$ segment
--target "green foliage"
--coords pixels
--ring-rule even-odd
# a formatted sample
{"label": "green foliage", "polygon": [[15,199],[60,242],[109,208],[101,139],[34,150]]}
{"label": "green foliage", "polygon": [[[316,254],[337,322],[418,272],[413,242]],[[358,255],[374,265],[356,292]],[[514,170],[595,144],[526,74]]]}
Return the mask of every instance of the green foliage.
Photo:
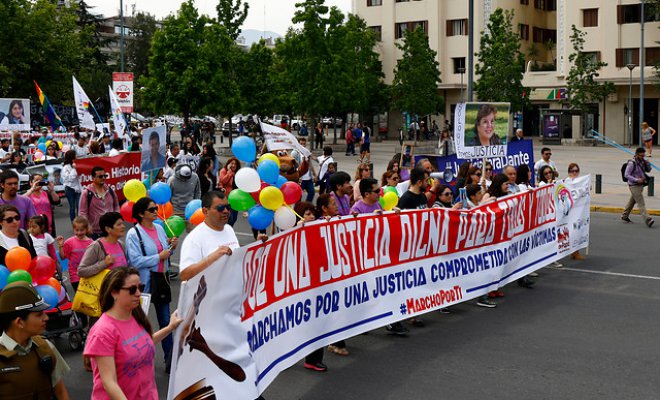
{"label": "green foliage", "polygon": [[391,108],[414,115],[422,116],[437,113],[443,106],[443,99],[438,92],[438,85],[441,81],[437,53],[429,47],[428,38],[421,26],[414,30],[405,32],[402,44],[396,43],[397,47],[403,52],[403,56],[397,63],[395,74],[391,89]]}
{"label": "green foliage", "polygon": [[266,46],[265,41],[263,39],[258,43],[254,43],[246,54],[241,71],[241,97],[245,100],[242,109],[246,115],[250,113],[262,116],[266,116],[276,112],[277,110],[275,106],[276,102],[274,95],[276,93],[275,84],[274,59],[275,59],[274,51]]}
{"label": "green foliage", "polygon": [[241,32],[241,27],[248,14],[249,6],[247,2],[243,4],[243,0],[220,0],[216,8],[218,16],[218,21],[227,31],[232,40],[236,40]]}
{"label": "green foliage", "polygon": [[126,42],[126,60],[127,66],[126,70],[133,72],[135,81],[139,81],[140,77],[148,74],[148,63],[153,36],[157,30],[157,23],[155,17],[148,13],[138,12],[133,18],[130,34],[133,39]]}
{"label": "green foliage", "polygon": [[528,104],[530,90],[524,87],[522,82],[525,66],[525,59],[520,50],[520,36],[513,31],[512,20],[514,15],[513,11],[507,11],[497,8],[491,15],[488,22],[486,31],[482,32],[480,49],[477,55],[478,62],[474,68],[479,80],[474,84],[474,89],[478,94],[480,100],[490,102],[511,102],[511,112],[520,111]]}
{"label": "green foliage", "polygon": [[616,90],[613,82],[599,82],[595,80],[599,75],[599,71],[602,67],[607,66],[607,63],[595,60],[583,51],[586,33],[581,31],[572,25],[572,33],[570,37],[574,52],[569,55],[569,61],[572,65],[566,79],[568,95],[568,99],[565,103],[572,109],[580,110],[586,112],[590,104],[600,102],[607,96]]}

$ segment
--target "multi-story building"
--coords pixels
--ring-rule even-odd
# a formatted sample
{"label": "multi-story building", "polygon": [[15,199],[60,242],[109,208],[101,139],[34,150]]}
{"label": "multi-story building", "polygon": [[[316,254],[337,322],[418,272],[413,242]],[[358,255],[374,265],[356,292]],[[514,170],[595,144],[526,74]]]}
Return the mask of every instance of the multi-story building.
{"label": "multi-story building", "polygon": [[[566,78],[570,69],[569,56],[573,51],[570,39],[572,24],[586,33],[584,51],[609,64],[600,71],[598,80],[614,82],[617,92],[594,106],[581,125],[579,116],[573,116],[567,111],[563,111],[562,126],[569,124],[572,129],[562,131],[570,139],[580,139],[588,129],[593,128],[621,143],[629,143],[628,128],[628,115],[632,117],[632,142],[638,144],[639,92],[640,77],[641,7],[640,0],[474,0],[474,50],[478,53],[481,34],[491,14],[497,7],[514,11],[514,27],[520,35],[521,49],[527,60],[523,84],[531,89],[532,109],[524,113],[523,124],[526,135],[540,135],[542,131],[542,115],[550,110],[566,109],[561,100],[565,96]],[[437,52],[442,82],[438,88],[447,101],[444,114],[434,118],[440,121],[451,118],[455,104],[467,98],[468,12],[468,0],[353,0],[353,12],[364,18],[380,39],[376,50],[380,52],[387,84],[392,82],[397,61],[403,54],[394,44],[401,39],[405,31],[421,25],[428,34],[430,47]],[[660,62],[660,18],[647,7],[645,18],[644,119],[657,129],[660,93],[653,65]],[[389,127],[401,126],[401,114],[390,113]],[[630,102],[633,113],[627,114]],[[631,72],[627,66],[637,65]],[[473,99],[478,101],[478,92]]]}

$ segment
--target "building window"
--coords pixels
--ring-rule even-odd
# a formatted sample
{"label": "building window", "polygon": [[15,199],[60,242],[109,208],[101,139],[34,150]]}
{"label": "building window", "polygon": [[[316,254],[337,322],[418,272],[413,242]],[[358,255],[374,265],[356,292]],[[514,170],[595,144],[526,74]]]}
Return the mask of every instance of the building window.
{"label": "building window", "polygon": [[601,61],[601,55],[600,51],[595,51],[591,52],[583,52],[582,54],[589,59],[592,64],[594,64],[600,61]]}
{"label": "building window", "polygon": [[596,8],[592,9],[584,9],[582,10],[583,14],[583,27],[597,27],[598,25],[598,10],[599,9]]}
{"label": "building window", "polygon": [[533,27],[533,42],[537,43],[541,43],[543,44],[549,41],[556,43],[556,30]]}
{"label": "building window", "polygon": [[521,40],[529,41],[529,25],[523,24],[519,24],[519,32]]}
{"label": "building window", "polygon": [[411,0],[396,0],[396,4],[397,3],[407,2]]}
{"label": "building window", "polygon": [[529,0],[520,0],[520,4],[523,5],[529,5]]}
{"label": "building window", "polygon": [[377,41],[382,41],[382,27],[380,26],[372,26],[368,28],[371,29],[372,33]]}
{"label": "building window", "polygon": [[546,11],[555,11],[556,9],[556,0],[535,0],[534,3],[535,8],[538,9]]}
{"label": "building window", "polygon": [[410,30],[414,30],[421,26],[426,34],[428,34],[428,21],[414,21],[410,22],[395,23],[395,40],[403,37],[406,31]]}
{"label": "building window", "polygon": [[639,48],[627,48],[623,49],[619,48],[621,49],[616,49],[616,67],[621,68],[625,67],[628,64],[632,64],[639,65]]}
{"label": "building window", "polygon": [[652,48],[645,48],[645,65],[648,66],[653,66],[660,62],[660,47],[654,47]]}
{"label": "building window", "polygon": [[468,35],[468,19],[458,19],[456,20],[447,20],[446,33],[447,36],[457,36],[461,35],[465,36]]}
{"label": "building window", "polygon": [[367,6],[382,6],[382,0],[367,0]]}
{"label": "building window", "polygon": [[[640,23],[641,21],[641,4],[629,4],[627,5],[617,5],[617,24]],[[647,3],[644,10],[645,16],[645,22],[651,22],[660,20],[658,13],[653,8],[652,4]]]}
{"label": "building window", "polygon": [[453,64],[453,73],[456,74],[460,74],[465,72],[465,68],[466,58],[464,57],[461,57],[457,58],[452,58]]}

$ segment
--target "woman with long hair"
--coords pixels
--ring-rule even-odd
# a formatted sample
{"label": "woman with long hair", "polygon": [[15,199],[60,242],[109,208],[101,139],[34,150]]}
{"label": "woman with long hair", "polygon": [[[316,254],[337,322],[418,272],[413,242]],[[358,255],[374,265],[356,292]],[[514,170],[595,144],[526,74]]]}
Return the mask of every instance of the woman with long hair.
{"label": "woman with long hair", "polygon": [[[31,176],[30,182],[31,188],[24,194],[32,201],[37,215],[46,215],[48,222],[48,232],[55,237],[55,223],[53,217],[53,206],[60,204],[60,200],[59,196],[55,191],[53,181],[48,182],[43,180],[43,175],[39,174],[35,174]],[[48,190],[44,190],[45,187]]]}
{"label": "woman with long hair", "polygon": [[470,168],[472,165],[470,162],[466,161],[460,165],[457,173],[456,184],[456,188],[457,190],[463,187],[467,184],[468,184],[469,175],[468,175]]}
{"label": "woman with long hair", "polygon": [[220,169],[220,163],[216,152],[214,148],[212,143],[208,143],[203,146],[202,153],[202,157],[210,157],[213,162],[213,170],[212,168],[213,175],[217,177],[219,169]]}
{"label": "woman with long hair", "polygon": [[[218,178],[218,186],[221,191],[223,191],[228,198],[230,192],[237,187],[234,181],[235,175],[241,167],[240,161],[235,157],[230,157],[227,161],[224,167],[220,171]],[[230,217],[228,222],[230,226],[233,226],[237,219],[238,211],[232,209],[230,212]]]}
{"label": "woman with long hair", "polygon": [[647,122],[642,122],[641,127],[642,136],[642,140],[645,145],[647,152],[647,157],[652,157],[653,141],[653,137],[656,133],[655,129],[649,126]]}
{"label": "woman with long hair", "polygon": [[542,167],[539,171],[539,186],[542,186],[553,183],[555,180],[555,172],[551,166],[547,165]]}
{"label": "woman with long hair", "polygon": [[520,164],[517,169],[516,182],[521,192],[527,191],[533,189],[534,186],[531,180],[532,176],[530,168],[527,164]]}
{"label": "woman with long hair", "polygon": [[137,269],[129,267],[120,267],[110,271],[103,280],[99,293],[99,299],[102,315],[90,330],[83,355],[90,358],[94,374],[92,398],[157,400],[158,396],[154,372],[155,345],[169,335],[182,321],[176,311],[172,314],[169,325],[153,334],[150,323],[140,304],[140,296],[144,288]]}
{"label": "woman with long hair", "polygon": [[382,176],[381,186],[384,188],[391,187],[392,187],[396,188],[400,181],[400,177],[398,171],[388,170]]}
{"label": "woman with long hair", "polygon": [[370,166],[368,164],[364,164],[360,163],[356,170],[354,178],[354,183],[353,187],[354,191],[353,195],[354,203],[363,198],[362,197],[359,188],[360,181],[371,176],[370,172],[371,172]]}
{"label": "woman with long hair", "polygon": [[200,182],[201,194],[202,196],[209,191],[214,189],[216,186],[216,177],[212,174],[213,164],[213,160],[209,157],[203,157],[200,161],[197,172],[198,177]]}

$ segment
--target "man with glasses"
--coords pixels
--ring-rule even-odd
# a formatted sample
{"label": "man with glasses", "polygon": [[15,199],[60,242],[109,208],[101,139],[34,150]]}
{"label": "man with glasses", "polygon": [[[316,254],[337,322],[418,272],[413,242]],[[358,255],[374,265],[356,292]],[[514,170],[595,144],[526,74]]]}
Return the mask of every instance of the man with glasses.
{"label": "man with glasses", "polygon": [[646,173],[651,171],[651,166],[649,162],[645,160],[646,150],[642,147],[636,149],[635,157],[628,161],[624,174],[631,194],[628,202],[621,217],[624,222],[631,223],[629,216],[636,203],[647,227],[651,228],[655,221],[650,217],[647,211],[643,194],[643,190],[644,186],[648,185],[648,177]]}
{"label": "man with glasses", "polygon": [[19,179],[18,175],[15,171],[6,169],[0,175],[0,188],[3,192],[0,196],[0,205],[7,204],[15,206],[19,211],[21,219],[20,229],[27,229],[27,224],[30,218],[36,215],[34,204],[28,197],[18,194],[19,184]]}
{"label": "man with glasses", "polygon": [[100,217],[107,212],[119,212],[119,207],[117,197],[114,191],[105,184],[107,175],[103,167],[96,166],[91,169],[92,183],[83,189],[80,199],[79,208],[79,215],[86,217],[89,221],[92,232],[91,237],[95,240],[100,237],[102,231],[99,224]]}
{"label": "man with glasses", "polygon": [[360,181],[359,188],[362,198],[355,203],[350,209],[350,213],[355,216],[359,214],[368,214],[382,211],[382,208],[379,202],[380,194],[381,189],[376,179],[370,178],[365,178]]}
{"label": "man with glasses", "polygon": [[203,222],[195,228],[186,236],[181,249],[180,272],[181,280],[187,281],[211,266],[216,266],[223,255],[232,255],[232,250],[241,247],[232,227],[228,223],[230,212],[228,201],[223,192],[215,191],[210,191],[202,196],[202,208],[205,218]]}
{"label": "man with glasses", "polygon": [[555,163],[551,159],[552,153],[550,148],[545,147],[541,149],[542,159],[536,162],[534,166],[535,174],[538,181],[539,173],[541,168],[547,165],[551,167],[554,173],[556,178],[559,176],[557,170]]}

